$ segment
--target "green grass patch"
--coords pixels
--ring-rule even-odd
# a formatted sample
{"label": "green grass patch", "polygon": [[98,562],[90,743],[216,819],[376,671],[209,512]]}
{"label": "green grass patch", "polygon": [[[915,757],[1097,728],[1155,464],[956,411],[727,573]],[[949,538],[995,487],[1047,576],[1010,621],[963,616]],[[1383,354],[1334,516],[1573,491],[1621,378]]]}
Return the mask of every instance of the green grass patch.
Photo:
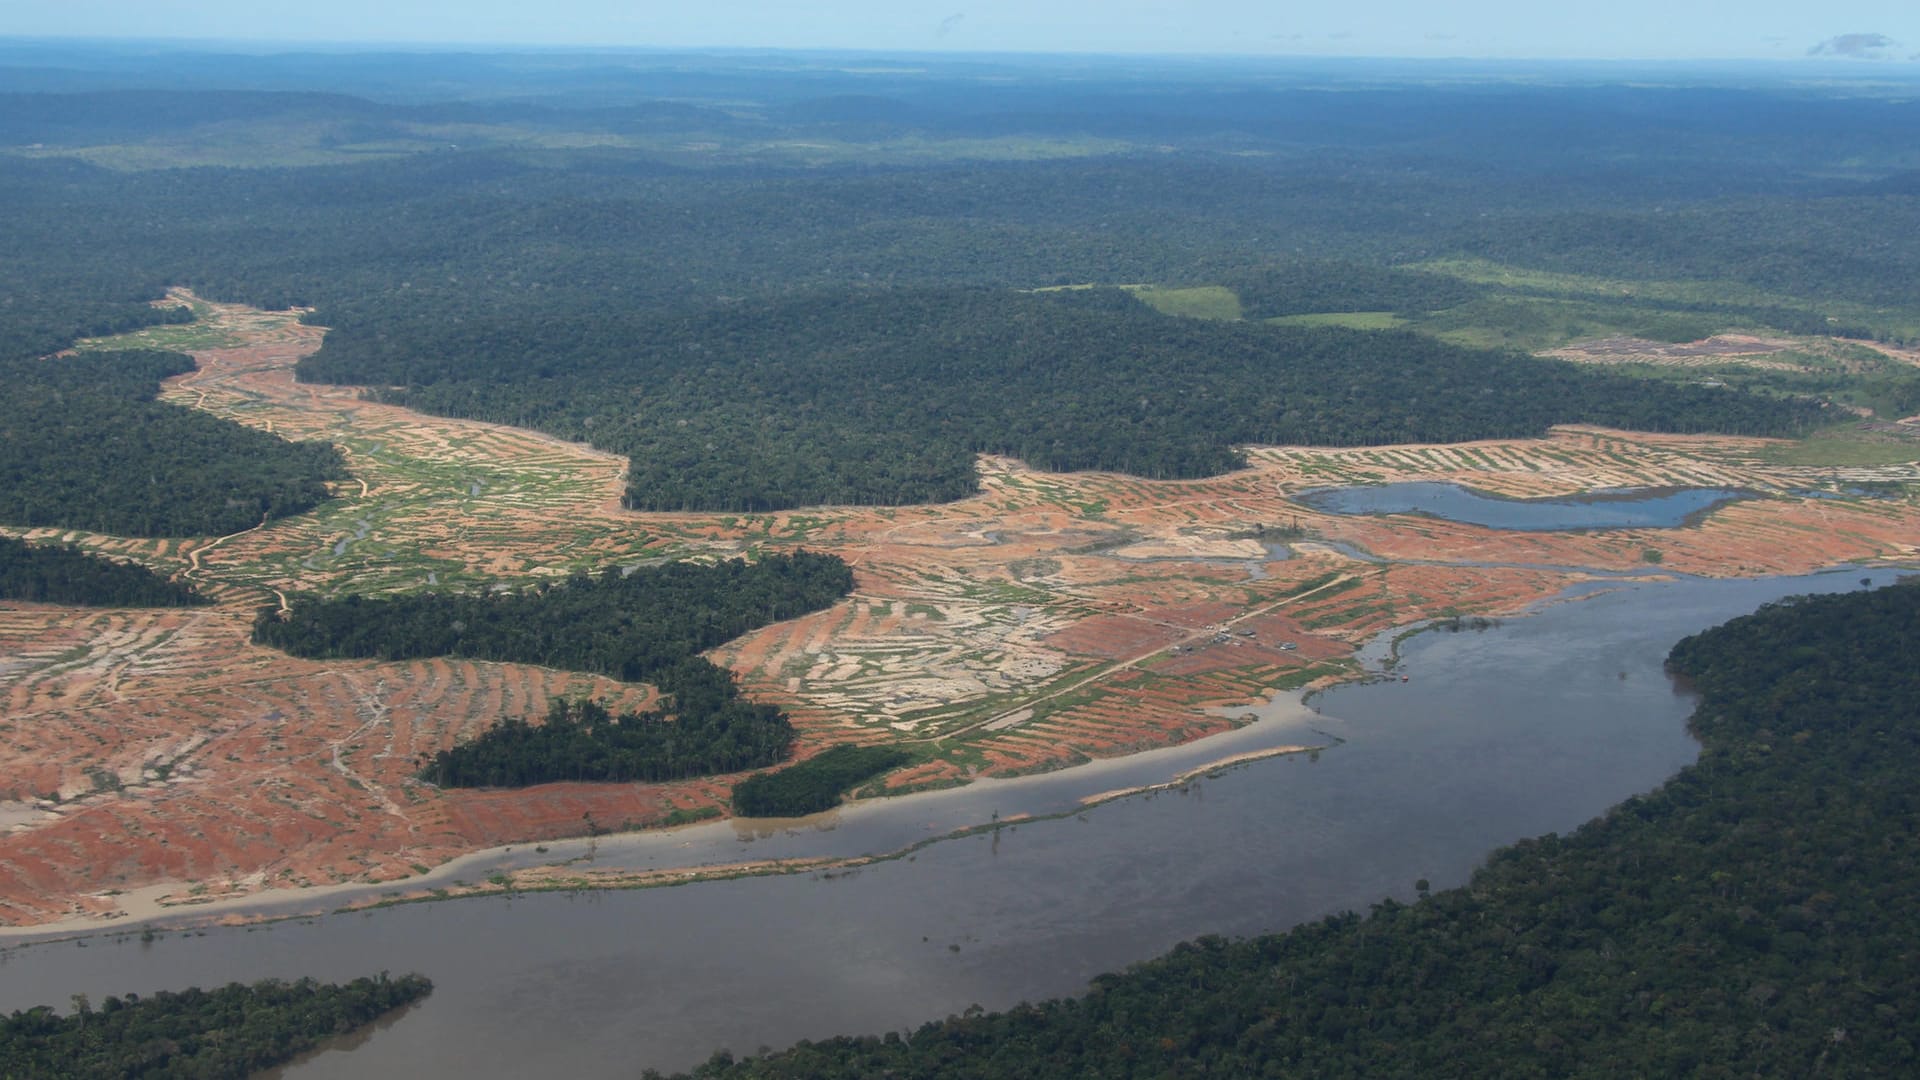
{"label": "green grass patch", "polygon": [[[76,351],[89,352],[116,351],[133,348],[144,348],[183,352],[205,349],[234,347],[244,343],[239,335],[209,322],[197,321],[190,323],[158,325],[123,334],[106,337],[81,339],[73,344]],[[211,309],[202,304],[189,306],[198,320],[204,320]]]}
{"label": "green grass patch", "polygon": [[1515,348],[1534,351],[1557,347],[1577,340],[1620,335],[1670,342],[1695,341],[1731,327],[1737,321],[1728,315],[1664,311],[1601,301],[1504,294],[1486,296],[1451,309],[1422,317],[1413,327],[1455,344],[1485,348]]}
{"label": "green grass patch", "polygon": [[669,827],[685,825],[716,818],[722,815],[722,811],[717,805],[691,808],[677,808],[669,813],[664,820],[664,824]]}
{"label": "green grass patch", "polygon": [[[1813,301],[1730,281],[1706,280],[1632,280],[1530,269],[1475,258],[1433,260],[1404,267],[1499,287],[1507,292],[1420,320],[1417,329],[1430,329],[1455,342],[1483,345],[1511,344],[1529,348],[1552,347],[1583,336],[1623,333],[1660,340],[1692,340],[1733,328],[1753,329],[1753,319],[1733,309],[1771,309],[1818,315],[1847,326],[1869,326],[1901,336],[1920,334],[1920,310],[1891,309],[1841,301]],[[1565,321],[1577,314],[1594,328],[1544,345],[1528,345],[1513,339],[1508,319],[1488,317],[1486,305],[1526,304],[1531,301],[1581,301],[1587,306],[1572,312],[1564,309],[1549,318]],[[1714,327],[1691,337],[1677,336],[1700,324]],[[1475,307],[1480,307],[1480,322],[1473,320]]]}
{"label": "green grass patch", "polygon": [[1768,447],[1760,454],[1763,459],[1776,464],[1807,466],[1877,466],[1901,464],[1920,461],[1920,442],[1896,435],[1875,433],[1850,426],[1844,429],[1822,432],[1792,443]]}
{"label": "green grass patch", "polygon": [[1224,321],[1240,320],[1243,316],[1241,301],[1234,291],[1223,286],[1206,286],[1179,288],[1170,288],[1155,286],[1136,286],[1129,289],[1141,300],[1163,314]]}
{"label": "green grass patch", "polygon": [[1409,325],[1409,320],[1389,311],[1353,311],[1303,314],[1275,317],[1264,321],[1277,325],[1324,327],[1338,327],[1360,330],[1383,330],[1401,328]]}
{"label": "green grass patch", "polygon": [[[1343,576],[1340,571],[1330,571],[1306,580],[1279,595],[1279,599],[1293,598],[1323,587],[1331,585]],[[1316,595],[1323,596],[1333,595],[1359,585],[1359,578],[1349,578],[1338,586]]]}

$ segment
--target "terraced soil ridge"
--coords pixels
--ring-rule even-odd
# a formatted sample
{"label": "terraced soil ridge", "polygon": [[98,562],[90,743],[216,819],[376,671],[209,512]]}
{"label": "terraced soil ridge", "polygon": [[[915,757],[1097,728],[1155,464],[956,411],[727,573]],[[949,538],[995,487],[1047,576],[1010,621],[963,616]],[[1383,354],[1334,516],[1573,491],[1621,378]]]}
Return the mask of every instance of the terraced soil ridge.
{"label": "terraced soil ridge", "polygon": [[[1908,488],[1868,498],[1855,485],[1920,480],[1913,463],[1839,468],[1779,464],[1766,441],[1563,429],[1546,439],[1357,449],[1252,448],[1249,469],[1203,481],[1155,482],[1111,474],[1047,474],[1007,459],[982,459],[983,493],[956,505],[892,508],[822,508],[758,515],[629,513],[618,508],[624,462],[586,447],[507,427],[429,417],[364,400],[354,388],[297,384],[291,367],[324,333],[287,314],[216,305],[182,294],[202,322],[142,332],[135,342],[191,350],[202,367],[165,387],[165,398],[294,438],[326,438],[342,448],[354,477],[317,511],[229,536],[165,542],[32,530],[186,576],[219,602],[211,608],[149,612],[0,604],[0,922],[19,926],[120,917],[282,888],[405,880],[467,852],[723,812],[732,777],[664,784],[550,785],[519,791],[441,791],[411,778],[419,760],[507,716],[543,715],[554,697],[589,694],[622,708],[644,706],[650,689],[524,665],[450,661],[325,663],[299,660],[247,643],[252,613],[298,589],[337,594],[489,585],[607,566],[809,548],[842,556],[857,569],[856,594],[831,609],[754,632],[709,654],[740,674],[744,690],[791,712],[804,755],[843,741],[902,743],[925,760],[884,780],[890,793],[1051,769],[1194,739],[1238,724],[1237,711],[1283,687],[1354,676],[1356,647],[1378,632],[1446,615],[1513,615],[1583,580],[1679,573],[1732,576],[1802,573],[1842,563],[1920,560],[1920,511]],[[1421,518],[1320,514],[1288,497],[1309,487],[1404,480],[1450,481],[1511,497],[1561,496],[1604,488],[1711,486],[1760,493],[1685,528],[1519,534]]]}

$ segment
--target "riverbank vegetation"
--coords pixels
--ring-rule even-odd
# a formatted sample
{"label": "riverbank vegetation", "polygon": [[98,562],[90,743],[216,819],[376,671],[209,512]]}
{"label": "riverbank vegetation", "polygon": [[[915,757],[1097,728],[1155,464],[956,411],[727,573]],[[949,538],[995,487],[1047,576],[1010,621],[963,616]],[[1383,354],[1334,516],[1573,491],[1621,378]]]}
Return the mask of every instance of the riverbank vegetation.
{"label": "riverbank vegetation", "polygon": [[46,1006],[15,1012],[0,1020],[0,1075],[90,1080],[160,1080],[164,1078],[207,1078],[239,1080],[288,1061],[333,1036],[345,1034],[429,995],[433,984],[421,975],[381,975],[341,984],[322,984],[310,979],[233,984],[213,990],[164,991],[147,996],[109,996],[96,1006],[83,995],[75,995],[73,1011],[63,1016]]}
{"label": "riverbank vegetation", "polygon": [[224,535],[304,511],[329,498],[327,481],[346,478],[343,460],[335,448],[321,443],[296,443],[188,408],[155,400],[162,379],[195,370],[191,356],[151,350],[132,350],[1,362],[0,436],[0,522],[21,527],[54,526],[127,536],[166,537]]}
{"label": "riverbank vegetation", "polygon": [[1570,835],[1531,839],[1496,853],[1468,886],[1394,902],[1248,941],[1204,938],[1125,972],[1098,978],[1088,996],[932,1023],[905,1035],[833,1039],[738,1063],[723,1055],[694,1072],[695,1077],[1333,1076],[1897,1075],[1916,1052],[1908,1019],[1920,996],[1911,885],[1920,875],[1920,675],[1908,659],[1920,644],[1920,584],[1782,602],[1679,643],[1669,661],[1702,695],[1691,726],[1703,745],[1700,759],[1652,794],[1631,799]]}
{"label": "riverbank vegetation", "polygon": [[840,745],[779,771],[757,775],[735,785],[731,794],[734,811],[744,817],[794,817],[819,812],[839,805],[845,793],[872,778],[911,762],[912,754],[896,747]]}
{"label": "riverbank vegetation", "polygon": [[0,599],[63,604],[116,607],[186,607],[209,602],[187,584],[163,577],[144,566],[104,558],[71,545],[32,544],[0,535]]}

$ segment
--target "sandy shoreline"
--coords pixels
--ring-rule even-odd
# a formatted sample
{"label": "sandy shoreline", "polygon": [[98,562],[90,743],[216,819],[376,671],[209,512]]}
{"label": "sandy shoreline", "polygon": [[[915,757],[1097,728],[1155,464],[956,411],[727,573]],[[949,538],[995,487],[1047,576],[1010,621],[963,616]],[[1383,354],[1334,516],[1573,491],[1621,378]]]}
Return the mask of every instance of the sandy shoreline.
{"label": "sandy shoreline", "polygon": [[1166,782],[1110,790],[1083,797],[1081,801],[1083,806],[1090,807],[1133,795],[1178,788],[1201,777],[1219,770],[1270,758],[1320,750],[1326,746],[1298,745],[1268,748],[1235,754],[1185,771]]}
{"label": "sandy shoreline", "polygon": [[[1072,809],[1049,814],[1013,813],[926,837],[898,849],[853,855],[758,859],[716,863],[688,863],[645,868],[584,866],[596,847],[618,847],[622,841],[655,841],[681,830],[653,830],[545,843],[504,845],[460,856],[418,878],[386,883],[351,882],[261,891],[238,896],[205,898],[189,895],[194,883],[169,881],[113,895],[118,910],[108,914],[78,916],[39,925],[0,927],[0,948],[52,942],[104,933],[128,933],[148,928],[174,930],[253,924],[414,903],[531,892],[654,888],[750,876],[838,871],[902,858],[927,846],[1025,822],[1061,817],[1128,797],[1179,788],[1211,773],[1263,760],[1324,749],[1326,745],[1288,744],[1232,753],[1183,769],[1166,781],[1109,789],[1077,798]],[[490,873],[481,882],[471,880],[511,853],[531,849],[550,855],[539,864]],[[1298,703],[1297,693],[1263,707],[1276,712],[1268,721],[1285,721],[1315,714]],[[783,822],[792,829],[833,818],[839,810]],[[905,804],[938,792],[869,801]],[[1089,770],[1134,760],[1121,757],[1081,767]],[[1060,777],[1060,773],[1001,781],[1007,784]]]}

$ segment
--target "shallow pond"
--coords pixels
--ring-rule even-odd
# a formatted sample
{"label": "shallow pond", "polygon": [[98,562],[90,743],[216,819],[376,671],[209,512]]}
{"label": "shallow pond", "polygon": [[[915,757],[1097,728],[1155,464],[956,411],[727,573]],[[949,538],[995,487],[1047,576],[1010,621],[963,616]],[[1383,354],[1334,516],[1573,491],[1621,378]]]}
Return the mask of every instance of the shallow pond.
{"label": "shallow pond", "polygon": [[1694,488],[1598,492],[1574,497],[1543,499],[1511,499],[1484,494],[1456,484],[1429,482],[1402,483],[1315,489],[1295,495],[1295,500],[1316,510],[1345,515],[1417,513],[1447,520],[1504,530],[1537,531],[1641,527],[1679,527],[1728,502],[1752,496],[1732,489]]}

